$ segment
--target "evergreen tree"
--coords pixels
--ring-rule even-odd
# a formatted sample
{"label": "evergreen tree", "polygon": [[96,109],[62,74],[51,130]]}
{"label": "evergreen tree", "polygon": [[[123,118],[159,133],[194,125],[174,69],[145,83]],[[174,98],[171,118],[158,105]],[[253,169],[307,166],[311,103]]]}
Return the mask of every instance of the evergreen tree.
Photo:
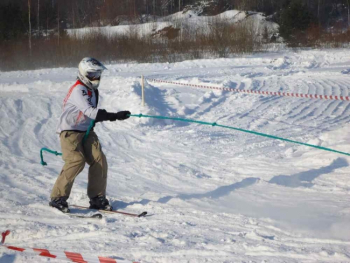
{"label": "evergreen tree", "polygon": [[17,3],[8,3],[6,4],[0,4],[0,41],[15,39],[19,38],[24,37],[24,35],[27,31],[27,13],[23,11]]}
{"label": "evergreen tree", "polygon": [[279,25],[280,23],[280,34],[287,42],[294,43],[298,42],[301,39],[298,39],[306,30],[311,24],[314,20],[314,19],[311,13],[308,9],[306,4],[305,4],[300,0],[292,0],[288,6],[284,9],[282,11],[280,14]]}

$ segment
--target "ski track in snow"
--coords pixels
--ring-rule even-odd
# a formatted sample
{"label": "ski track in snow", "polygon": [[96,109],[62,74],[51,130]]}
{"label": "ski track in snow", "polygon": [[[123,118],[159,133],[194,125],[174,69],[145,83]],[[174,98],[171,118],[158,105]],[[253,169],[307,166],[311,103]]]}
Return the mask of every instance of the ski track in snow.
{"label": "ski track in snow", "polygon": [[[0,231],[10,229],[12,233],[7,240],[8,244],[21,247],[32,247],[75,252],[145,262],[350,262],[350,214],[349,157],[285,142],[221,128],[176,121],[132,118],[122,122],[97,124],[96,130],[108,159],[109,167],[108,196],[113,205],[119,209],[134,212],[148,211],[151,216],[146,218],[132,218],[119,215],[105,215],[101,221],[70,218],[48,207],[49,194],[63,164],[61,158],[44,152],[46,167],[40,165],[39,151],[43,146],[60,152],[60,144],[55,131],[63,100],[76,75],[74,67],[20,72],[1,72],[0,85],[0,213]],[[260,54],[230,59],[198,60],[169,64],[121,64],[109,65],[100,87],[100,107],[109,111],[130,110],[134,115],[139,113],[192,119],[252,130],[350,153],[349,140],[350,102],[262,96],[242,94],[166,84],[146,83],[146,107],[141,107],[140,76],[164,80],[212,86],[256,90],[349,96],[350,76],[346,73],[350,66],[350,52],[346,50],[309,51]],[[0,248],[0,262],[63,262],[56,259],[49,259],[16,253]],[[69,203],[86,205],[87,167],[76,180]]]}

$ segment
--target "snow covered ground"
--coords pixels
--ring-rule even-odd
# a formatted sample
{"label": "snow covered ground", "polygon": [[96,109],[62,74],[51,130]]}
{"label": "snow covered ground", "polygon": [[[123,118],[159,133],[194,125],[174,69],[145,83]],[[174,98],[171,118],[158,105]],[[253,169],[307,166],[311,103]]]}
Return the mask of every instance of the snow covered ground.
{"label": "snow covered ground", "polygon": [[[152,216],[145,218],[134,218],[117,215],[106,215],[102,221],[72,219],[48,206],[50,191],[63,164],[60,157],[45,153],[46,168],[40,165],[39,151],[43,146],[60,152],[60,145],[55,130],[63,99],[69,87],[75,82],[76,68],[58,68],[32,71],[0,73],[0,231],[11,230],[7,243],[19,247],[33,247],[59,251],[67,251],[144,262],[350,262],[350,192],[349,157],[342,155],[216,127],[172,121],[132,118],[122,122],[98,124],[96,128],[109,163],[108,196],[114,206],[121,210],[133,212],[148,211]],[[350,102],[259,96],[162,84],[148,83],[146,87],[146,107],[141,106],[140,76],[157,79],[244,89],[349,96],[350,50],[328,50],[259,54],[231,59],[197,60],[171,64],[110,64],[100,87],[101,99],[100,107],[109,111],[128,110],[135,114],[139,113],[187,118],[252,130],[350,153]],[[25,255],[0,248],[0,262],[63,262],[59,260]],[[76,180],[69,203],[86,205],[87,168]]]}

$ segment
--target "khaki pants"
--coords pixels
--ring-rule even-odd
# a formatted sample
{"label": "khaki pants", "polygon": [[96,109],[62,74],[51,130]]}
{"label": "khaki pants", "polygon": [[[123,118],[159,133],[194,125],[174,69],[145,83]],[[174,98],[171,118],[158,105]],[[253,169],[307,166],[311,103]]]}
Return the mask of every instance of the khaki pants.
{"label": "khaki pants", "polygon": [[72,131],[65,131],[60,134],[60,139],[62,151],[62,157],[65,163],[59,176],[57,179],[55,184],[51,193],[51,199],[59,197],[69,197],[75,178],[84,168],[86,162],[89,166],[87,194],[90,198],[100,195],[106,195],[107,173],[108,168],[106,158],[102,150],[97,136],[94,131],[90,131],[89,135],[84,144],[82,143],[85,133],[81,133]]}

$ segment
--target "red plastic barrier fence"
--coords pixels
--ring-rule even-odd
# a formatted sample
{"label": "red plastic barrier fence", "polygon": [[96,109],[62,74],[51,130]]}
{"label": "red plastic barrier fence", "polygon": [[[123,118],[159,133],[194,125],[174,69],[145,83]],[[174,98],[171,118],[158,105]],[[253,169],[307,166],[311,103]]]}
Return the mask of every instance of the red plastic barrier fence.
{"label": "red plastic barrier fence", "polygon": [[246,90],[227,88],[223,88],[211,86],[200,85],[177,82],[174,82],[168,81],[153,79],[147,79],[148,81],[153,82],[164,83],[176,85],[187,86],[199,88],[203,88],[210,89],[227,91],[244,93],[253,94],[263,95],[278,96],[292,97],[303,98],[319,99],[326,100],[333,100],[350,101],[350,97],[348,96],[323,95],[310,94],[292,93],[280,92],[258,91],[250,90]]}
{"label": "red plastic barrier fence", "polygon": [[3,232],[0,247],[4,247],[11,250],[28,254],[51,258],[55,258],[78,263],[127,263],[125,262],[132,263],[138,263],[136,262],[128,261],[102,257],[99,256],[85,255],[84,256],[80,253],[76,253],[64,251],[50,251],[46,249],[30,248],[23,248],[11,246],[4,245],[6,237],[11,233],[8,229],[7,231]]}

